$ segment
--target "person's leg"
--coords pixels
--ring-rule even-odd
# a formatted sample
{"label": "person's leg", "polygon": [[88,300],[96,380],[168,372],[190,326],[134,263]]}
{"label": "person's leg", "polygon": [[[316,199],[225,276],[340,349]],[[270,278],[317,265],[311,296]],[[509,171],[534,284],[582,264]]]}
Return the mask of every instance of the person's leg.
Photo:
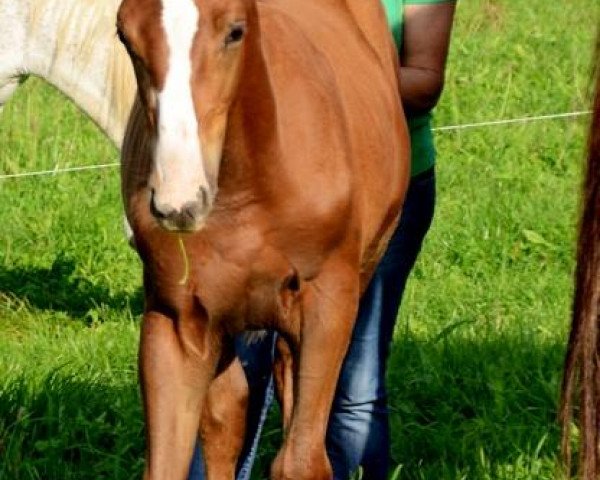
{"label": "person's leg", "polygon": [[188,480],[202,480],[205,478],[203,461],[201,448],[199,442],[196,443],[188,476]]}
{"label": "person's leg", "polygon": [[[249,480],[251,471],[256,454],[260,435],[268,410],[273,398],[273,391],[272,368],[275,336],[275,332],[267,332],[264,337],[249,343],[243,334],[236,337],[235,342],[236,353],[240,360],[245,372],[249,387],[248,407],[245,442],[238,462],[236,480]],[[189,473],[188,480],[204,480],[205,476],[200,442],[197,442]]]}
{"label": "person's leg", "polygon": [[327,452],[332,463],[335,480],[346,480],[362,464],[365,480],[386,479],[388,474],[390,440],[385,381],[385,368],[397,313],[407,278],[414,264],[424,237],[430,226],[435,202],[435,180],[433,170],[411,180],[400,221],[396,230],[366,292],[361,299],[357,321],[347,355],[343,364],[329,421],[327,436]]}

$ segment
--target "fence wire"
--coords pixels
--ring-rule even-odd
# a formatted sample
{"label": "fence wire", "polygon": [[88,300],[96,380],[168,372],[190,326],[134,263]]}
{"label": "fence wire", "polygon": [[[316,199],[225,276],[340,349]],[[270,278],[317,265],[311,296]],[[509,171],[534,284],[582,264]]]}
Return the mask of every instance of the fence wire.
{"label": "fence wire", "polygon": [[[510,119],[503,119],[473,123],[469,123],[436,127],[432,129],[435,132],[442,132],[457,131],[494,126],[502,126],[560,119],[567,119],[590,115],[592,111],[580,111],[523,117]],[[57,168],[50,170],[34,171],[0,175],[0,180],[42,176],[48,176],[66,173],[88,171],[111,168],[119,166],[119,162],[84,166],[78,166],[61,168]]]}

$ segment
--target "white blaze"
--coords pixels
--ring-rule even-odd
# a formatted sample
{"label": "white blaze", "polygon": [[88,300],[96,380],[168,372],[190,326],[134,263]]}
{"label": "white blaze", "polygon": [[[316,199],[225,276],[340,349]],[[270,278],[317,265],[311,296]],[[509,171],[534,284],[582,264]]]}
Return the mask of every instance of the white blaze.
{"label": "white blaze", "polygon": [[204,170],[202,155],[198,134],[198,124],[194,108],[191,86],[191,51],[194,37],[198,28],[199,12],[194,0],[162,0],[162,22],[168,48],[168,59],[167,70],[163,89],[158,94],[158,140],[156,148],[156,166],[159,183],[155,193],[157,202],[179,210],[187,202],[198,200],[197,196],[200,187],[209,188]]}

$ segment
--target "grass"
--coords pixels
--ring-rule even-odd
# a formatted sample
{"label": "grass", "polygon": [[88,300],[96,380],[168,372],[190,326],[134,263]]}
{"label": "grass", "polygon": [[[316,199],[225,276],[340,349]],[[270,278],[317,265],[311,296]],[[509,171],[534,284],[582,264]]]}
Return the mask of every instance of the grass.
{"label": "grass", "polygon": [[[389,365],[389,394],[396,479],[555,479],[558,443],[556,407],[569,314],[580,177],[588,118],[438,133],[438,202],[436,219],[404,297]],[[0,480],[126,479],[139,477],[143,462],[143,428],[137,383],[136,348],[141,301],[139,263],[122,235],[117,169],[0,181],[0,350]],[[438,125],[588,109],[589,64],[600,10],[593,0],[567,2],[474,0],[459,3],[445,93],[435,116]],[[89,121],[52,89],[31,78],[6,107],[0,119],[0,173],[9,173],[115,161],[117,153]],[[262,479],[279,441],[280,432],[275,413],[267,424],[254,476]]]}

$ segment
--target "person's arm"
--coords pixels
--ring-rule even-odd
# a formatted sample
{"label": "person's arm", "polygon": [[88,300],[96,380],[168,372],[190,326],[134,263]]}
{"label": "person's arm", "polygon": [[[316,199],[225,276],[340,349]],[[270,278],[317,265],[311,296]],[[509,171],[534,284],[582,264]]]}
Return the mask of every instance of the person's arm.
{"label": "person's arm", "polygon": [[450,1],[442,3],[434,4],[405,5],[404,10],[404,24],[402,50],[400,54],[400,95],[406,112],[409,117],[430,111],[436,104],[442,92],[444,81],[444,74],[456,2]]}

